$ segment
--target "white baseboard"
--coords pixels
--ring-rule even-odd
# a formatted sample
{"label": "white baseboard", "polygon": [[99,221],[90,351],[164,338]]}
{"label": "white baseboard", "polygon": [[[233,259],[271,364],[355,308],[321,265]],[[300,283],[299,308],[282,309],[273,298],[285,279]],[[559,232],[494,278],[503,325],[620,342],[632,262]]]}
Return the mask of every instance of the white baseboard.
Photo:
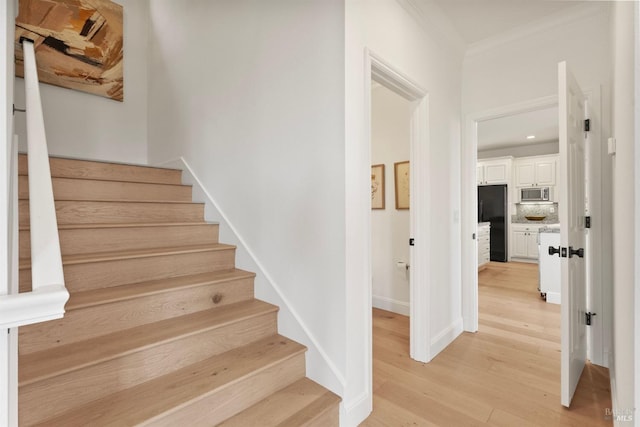
{"label": "white baseboard", "polygon": [[529,263],[538,264],[538,260],[537,259],[521,258],[514,257],[509,260],[512,262],[518,262]]}
{"label": "white baseboard", "polygon": [[546,295],[546,302],[548,303],[557,304],[561,304],[561,294],[558,292],[547,292]]}
{"label": "white baseboard", "polygon": [[432,359],[458,337],[462,333],[463,329],[463,319],[459,318],[434,337],[431,341],[431,347],[430,352]]}
{"label": "white baseboard", "polygon": [[340,412],[340,427],[357,427],[372,413],[372,399],[368,391],[365,391],[354,399],[341,405]]}
{"label": "white baseboard", "polygon": [[381,309],[393,312],[402,315],[409,316],[410,312],[410,306],[408,302],[401,301],[386,297],[374,295],[372,297],[372,306],[375,308]]}

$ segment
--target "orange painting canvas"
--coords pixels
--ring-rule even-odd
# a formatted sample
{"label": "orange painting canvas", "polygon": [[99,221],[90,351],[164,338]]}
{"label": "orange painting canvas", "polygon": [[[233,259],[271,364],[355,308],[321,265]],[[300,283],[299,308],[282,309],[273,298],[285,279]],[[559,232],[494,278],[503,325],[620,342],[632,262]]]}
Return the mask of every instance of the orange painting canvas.
{"label": "orange painting canvas", "polygon": [[46,83],[123,101],[123,7],[109,0],[19,0],[19,14],[16,19],[16,76],[23,77],[23,52],[19,41],[22,36],[34,40],[39,80]]}

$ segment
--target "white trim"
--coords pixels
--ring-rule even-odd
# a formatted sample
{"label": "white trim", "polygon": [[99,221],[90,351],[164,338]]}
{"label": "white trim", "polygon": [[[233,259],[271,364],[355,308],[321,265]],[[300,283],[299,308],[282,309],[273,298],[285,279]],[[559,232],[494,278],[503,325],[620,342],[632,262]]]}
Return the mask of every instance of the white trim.
{"label": "white trim", "polygon": [[590,89],[583,89],[586,100],[588,117],[590,118],[591,127],[586,143],[587,164],[585,170],[587,185],[586,189],[588,198],[588,213],[593,219],[591,228],[586,230],[586,248],[589,252],[586,257],[588,294],[587,299],[587,311],[598,313],[588,331],[588,358],[592,364],[608,367],[608,361],[604,353],[605,343],[605,331],[609,322],[609,318],[605,311],[605,283],[610,283],[610,278],[606,278],[603,266],[604,254],[603,250],[605,235],[603,231],[603,192],[608,190],[603,189],[602,154],[602,122],[601,87]]}
{"label": "white trim", "polygon": [[366,390],[359,395],[355,397],[348,403],[341,404],[340,417],[340,426],[357,426],[372,412],[372,402],[370,398],[370,393]]}
{"label": "white trim", "polygon": [[[418,361],[429,362],[434,355],[430,351],[430,283],[428,278],[429,264],[429,227],[431,215],[428,208],[430,197],[428,168],[429,160],[428,105],[429,101],[428,92],[369,49],[365,49],[366,85],[369,89],[373,79],[405,98],[411,101],[410,138],[410,183],[412,196],[410,214],[411,237],[415,239],[415,246],[411,247],[410,260],[412,271],[410,278],[410,357]],[[369,147],[371,146],[371,118],[369,113],[365,120],[366,135]],[[365,95],[365,111],[371,111],[370,89]],[[371,244],[369,241],[368,252],[368,265],[371,266]],[[369,158],[361,159],[368,169],[371,162]],[[370,222],[370,197],[367,209],[367,216]],[[369,290],[371,290],[371,273],[369,272]],[[371,312],[371,302],[369,298],[368,307]],[[371,343],[367,347],[371,353]],[[370,319],[367,328],[371,329]]]}
{"label": "white trim", "polygon": [[[314,350],[318,352],[322,359],[342,388],[346,387],[346,381],[343,375],[323,349],[315,337],[308,328],[281,289],[257,257],[253,251],[221,208],[215,199],[211,195],[185,159],[182,157],[171,161],[164,162],[160,165],[179,165],[178,169],[183,169],[183,181],[194,185],[194,192],[199,191],[204,196],[205,210],[207,219],[215,214],[210,211],[213,209],[221,219],[220,226],[228,228],[239,243],[238,250],[244,250],[249,256],[258,269],[255,273],[259,276],[262,276],[275,292],[282,301],[285,307],[280,307],[287,310],[295,320],[303,331]],[[337,390],[329,385],[322,384],[341,395],[342,390]]]}
{"label": "white trim", "polygon": [[406,316],[409,316],[410,312],[410,304],[404,301],[400,301],[395,299],[376,295],[372,295],[372,304],[374,308],[382,309]]}
{"label": "white trim", "polygon": [[640,74],[640,4],[635,1],[634,8],[634,40],[635,64],[634,81],[635,91],[634,114],[634,151],[635,159],[634,172],[635,176],[633,181],[635,189],[635,259],[634,290],[634,346],[634,389],[635,411],[634,416],[637,420],[640,416],[640,181]]}
{"label": "white trim", "polygon": [[604,8],[608,5],[597,4],[600,2],[590,2],[592,3],[581,4],[574,7],[562,10],[552,16],[543,18],[517,27],[513,29],[479,41],[469,45],[465,56],[465,60],[478,56],[491,50],[500,48],[506,44],[518,41],[522,39],[546,32],[558,27],[567,25],[574,22],[602,13]]}
{"label": "white trim", "polygon": [[[620,411],[624,411],[625,408],[620,408],[619,403],[618,391],[616,383],[615,369],[613,369],[613,357],[611,357],[610,365],[611,367],[609,371],[610,377],[610,384],[611,396],[612,404],[610,409]],[[613,425],[616,427],[628,427],[636,424],[625,421],[619,420],[614,416],[612,416],[613,420]],[[637,413],[637,411],[634,411],[634,417]]]}
{"label": "white trim", "polygon": [[477,183],[476,178],[477,150],[478,141],[477,134],[477,122],[503,117],[514,114],[528,112],[557,105],[558,99],[557,95],[552,95],[488,110],[469,114],[465,117],[465,131],[461,154],[462,160],[462,174],[461,178],[462,192],[462,291],[462,309],[464,330],[470,332],[476,332],[478,328],[478,300],[477,267],[477,241],[472,238],[477,226],[477,198],[476,189]]}
{"label": "white trim", "polygon": [[546,301],[547,303],[556,304],[561,304],[561,294],[558,292],[547,292],[546,295]]}
{"label": "white trim", "polygon": [[431,348],[430,350],[431,354],[436,355],[445,348],[459,336],[463,331],[463,319],[459,318],[431,339]]}

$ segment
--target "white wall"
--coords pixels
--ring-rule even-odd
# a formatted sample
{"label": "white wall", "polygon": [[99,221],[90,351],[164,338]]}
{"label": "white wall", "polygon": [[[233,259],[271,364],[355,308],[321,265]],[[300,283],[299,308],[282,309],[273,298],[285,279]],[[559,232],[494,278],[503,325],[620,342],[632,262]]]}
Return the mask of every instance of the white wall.
{"label": "white wall", "polygon": [[394,163],[408,160],[410,155],[409,149],[410,135],[410,102],[383,86],[379,86],[372,90],[371,133],[371,153],[372,164],[385,164],[385,210],[371,210],[372,238],[372,286],[373,306],[405,315],[409,315],[409,272],[403,268],[396,268],[397,261],[409,264],[409,254],[410,223],[409,210],[396,210],[395,205],[395,190]]}
{"label": "white wall", "polygon": [[[345,315],[344,244],[345,240],[344,147],[344,9],[342,1],[302,2],[295,0],[248,0],[239,2],[198,0],[179,2],[171,0],[155,0],[150,3],[149,156],[150,163],[160,163],[183,156],[265,270],[274,283],[257,280],[256,297],[280,305],[279,331],[309,346],[307,370],[309,376],[341,394],[343,385],[328,374],[327,361],[334,365],[339,378],[345,371]],[[319,346],[320,350],[292,322],[288,307],[282,303],[271,285],[279,287]],[[328,361],[318,357],[318,350],[325,352]]]}
{"label": "white wall", "polygon": [[[347,304],[349,308],[347,322],[347,381],[348,387],[344,399],[348,425],[356,425],[371,409],[370,318],[371,276],[371,260],[368,253],[370,242],[370,170],[371,160],[367,114],[365,110],[366,86],[370,71],[365,68],[365,47],[369,49],[427,91],[429,128],[428,139],[430,206],[434,206],[428,226],[431,239],[427,242],[416,242],[428,245],[431,256],[428,271],[432,292],[429,296],[431,328],[430,335],[448,342],[461,319],[460,294],[460,232],[458,220],[460,195],[459,190],[460,107],[461,55],[460,45],[435,32],[441,20],[436,12],[422,15],[411,12],[406,2],[391,0],[366,1],[358,0],[346,0],[346,65],[345,69],[346,99],[346,196],[348,201],[346,213],[347,234],[346,251]],[[436,25],[423,26],[426,20],[433,18]],[[425,27],[434,32],[427,34]]]}
{"label": "white wall", "polygon": [[[40,84],[46,132],[50,154],[80,158],[141,163],[146,163],[147,157],[147,59],[148,53],[147,34],[148,0],[114,0],[123,5],[124,59],[124,103],[102,97],[46,84]],[[26,136],[25,115],[19,112],[16,116],[16,132],[20,138],[20,150],[26,152]],[[17,107],[24,107],[24,79],[15,78],[16,103]]]}
{"label": "white wall", "polygon": [[607,62],[602,60],[599,54],[607,55],[609,51],[609,18],[607,5],[598,3],[588,6],[589,13],[575,15],[575,20],[568,19],[563,25],[544,29],[544,31],[508,41],[486,50],[471,51],[465,57],[463,77],[463,108],[465,114],[487,110],[551,95],[557,95],[557,63],[566,60],[583,89],[592,89],[600,85],[607,85],[610,80],[610,71]]}
{"label": "white wall", "polygon": [[[611,293],[612,271],[611,244],[611,177],[610,160],[606,153],[606,139],[609,135],[610,66],[607,60],[610,51],[609,2],[589,2],[556,21],[559,25],[542,27],[536,32],[531,27],[529,32],[521,31],[503,39],[501,43],[497,40],[473,46],[465,58],[463,76],[463,115],[467,116],[557,95],[557,64],[565,59],[581,87],[595,98],[600,98],[602,107],[591,111],[593,129],[591,139],[595,142],[589,174],[590,182],[598,183],[591,190],[593,228],[590,232],[593,243],[589,243],[592,255],[601,261],[594,263],[594,269],[590,274],[594,281],[592,286],[602,298],[591,311],[599,312],[591,331],[599,331],[593,338],[602,342],[601,348],[605,354],[594,358],[599,363],[607,364],[607,353],[610,348],[611,308],[606,296]],[[475,211],[471,205],[469,189],[465,189],[463,195],[464,212],[471,217]],[[470,270],[463,272],[465,290],[476,273]],[[475,171],[470,170],[471,175],[475,178]],[[470,185],[471,192],[476,190]]]}
{"label": "white wall", "polygon": [[[612,55],[613,73],[612,134],[616,139],[616,152],[614,162],[614,209],[613,213],[614,231],[614,283],[613,302],[614,308],[613,365],[611,370],[613,407],[619,414],[626,415],[635,405],[634,375],[635,369],[634,329],[634,285],[637,289],[637,280],[634,263],[635,258],[634,241],[637,224],[634,220],[635,216],[635,193],[638,180],[634,164],[636,155],[635,150],[637,136],[634,132],[634,59],[635,51],[638,47],[637,36],[634,32],[634,3],[617,2],[613,5],[612,18]],[[630,423],[619,422],[615,425],[626,425]],[[637,410],[633,418],[637,424]]]}

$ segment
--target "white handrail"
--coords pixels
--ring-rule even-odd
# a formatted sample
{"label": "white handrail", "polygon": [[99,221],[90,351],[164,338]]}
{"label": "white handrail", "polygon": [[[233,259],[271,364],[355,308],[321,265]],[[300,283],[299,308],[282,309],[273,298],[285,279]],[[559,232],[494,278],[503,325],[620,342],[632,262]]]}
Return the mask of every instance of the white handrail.
{"label": "white handrail", "polygon": [[32,292],[0,296],[0,328],[10,328],[59,318],[64,315],[64,306],[70,295],[65,286],[56,216],[48,154],[33,41],[22,39],[24,58],[24,73],[26,97],[28,148],[29,191],[32,285]]}

